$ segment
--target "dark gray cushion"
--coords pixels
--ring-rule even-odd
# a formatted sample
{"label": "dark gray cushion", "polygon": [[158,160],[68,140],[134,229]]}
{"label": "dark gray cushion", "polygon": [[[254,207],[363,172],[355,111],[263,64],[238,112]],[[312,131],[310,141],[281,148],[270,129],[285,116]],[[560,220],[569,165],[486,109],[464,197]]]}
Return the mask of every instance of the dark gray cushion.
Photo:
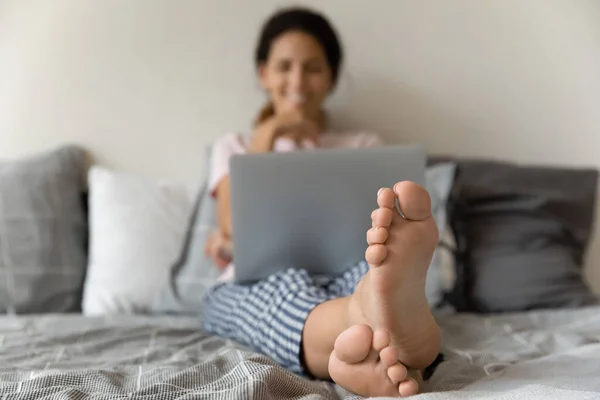
{"label": "dark gray cushion", "polygon": [[459,277],[458,291],[463,291],[462,304],[454,304],[460,311],[487,312],[522,311],[531,309],[573,307],[583,306],[597,301],[582,278],[583,261],[593,225],[598,173],[594,170],[529,166],[508,163],[474,160],[461,160],[458,164],[457,175],[452,196],[451,221],[461,249],[464,271]]}
{"label": "dark gray cushion", "polygon": [[78,311],[80,307],[80,296],[86,264],[86,250],[87,228],[83,198],[85,187],[85,168],[87,161],[84,151],[76,147],[65,147],[55,151],[19,160],[0,162],[0,313],[37,313]]}

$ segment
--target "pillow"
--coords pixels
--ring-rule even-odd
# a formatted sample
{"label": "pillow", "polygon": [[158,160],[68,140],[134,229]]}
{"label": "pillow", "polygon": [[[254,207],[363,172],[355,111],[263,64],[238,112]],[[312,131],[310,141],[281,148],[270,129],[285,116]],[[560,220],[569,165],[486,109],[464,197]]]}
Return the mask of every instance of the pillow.
{"label": "pillow", "polygon": [[125,173],[117,172],[98,166],[93,166],[89,173],[89,215],[90,235],[89,262],[83,296],[83,314],[90,315],[125,313],[142,313],[148,310],[156,294],[168,279],[170,267],[177,259],[185,237],[192,208],[193,198],[188,187],[182,184],[160,182]]}
{"label": "pillow", "polygon": [[[210,232],[218,228],[217,211],[217,203],[207,190],[205,185],[198,198],[196,206],[196,212],[192,220],[191,228],[179,262],[175,264],[169,284],[163,288],[160,294],[156,299],[152,308],[154,312],[162,313],[191,314],[198,314],[202,312],[204,294],[216,281],[219,275],[219,271],[211,259],[205,256],[204,251],[206,241]],[[428,168],[426,176],[426,187],[432,196],[432,206],[434,217],[441,232],[447,232],[446,203],[452,186],[455,170],[455,163],[445,163]],[[452,288],[453,282],[447,277],[452,276],[454,258],[452,249],[439,247],[434,255],[432,264],[429,270],[426,287],[426,294],[432,305],[439,306],[444,305],[445,293]]]}
{"label": "pillow", "polygon": [[459,161],[454,193],[451,200],[454,204],[453,225],[463,256],[464,275],[457,286],[463,289],[463,302],[457,306],[460,311],[489,313],[547,308],[576,307],[595,303],[596,299],[584,282],[582,275],[584,257],[594,217],[598,172],[593,170],[524,166],[509,163],[475,160]]}
{"label": "pillow", "polygon": [[455,163],[447,162],[426,167],[425,187],[430,195],[432,207],[432,214],[438,227],[440,238],[440,243],[434,252],[427,276],[425,291],[430,306],[437,309],[446,308],[450,311],[453,307],[447,302],[447,294],[451,292],[454,286],[455,254],[455,241],[452,232],[449,228],[448,214],[448,199],[453,185],[456,167]]}
{"label": "pillow", "polygon": [[204,251],[206,242],[211,232],[218,229],[217,208],[217,202],[207,189],[208,182],[207,178],[209,169],[211,152],[207,148],[206,161],[206,176],[197,197],[193,215],[190,221],[188,232],[179,258],[170,269],[170,276],[152,303],[151,310],[154,313],[196,314],[202,313],[203,297],[208,289],[215,284],[220,272],[212,259],[206,256]]}
{"label": "pillow", "polygon": [[68,146],[42,154],[17,160],[0,162],[0,313],[49,313],[76,312],[80,310],[81,288],[85,272],[87,229],[83,198],[85,190],[85,170],[87,166],[87,156],[83,150],[74,146]]}

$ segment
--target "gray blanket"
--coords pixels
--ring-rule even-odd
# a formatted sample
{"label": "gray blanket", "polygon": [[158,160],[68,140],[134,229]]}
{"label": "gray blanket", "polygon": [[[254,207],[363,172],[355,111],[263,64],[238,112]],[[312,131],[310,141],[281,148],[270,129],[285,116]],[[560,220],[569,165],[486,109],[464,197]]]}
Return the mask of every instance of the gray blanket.
{"label": "gray blanket", "polygon": [[[353,397],[335,386],[324,382],[312,382],[293,375],[274,364],[271,360],[237,344],[201,333],[198,319],[183,317],[133,317],[89,318],[73,315],[49,315],[32,317],[0,317],[0,393],[3,399],[219,399],[283,399],[287,398],[334,399]],[[600,307],[586,309],[528,313],[488,317],[464,315],[438,317],[444,333],[444,351],[447,360],[439,365],[419,399],[600,399]]]}

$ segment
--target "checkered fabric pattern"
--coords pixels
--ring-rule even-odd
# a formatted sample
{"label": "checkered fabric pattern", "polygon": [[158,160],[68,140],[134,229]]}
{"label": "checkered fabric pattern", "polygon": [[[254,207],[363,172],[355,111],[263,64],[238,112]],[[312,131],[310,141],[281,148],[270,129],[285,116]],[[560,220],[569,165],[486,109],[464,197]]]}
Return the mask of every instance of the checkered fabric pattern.
{"label": "checkered fabric pattern", "polygon": [[368,264],[363,261],[350,268],[340,276],[330,280],[311,277],[305,270],[289,269],[272,275],[266,279],[251,285],[242,285],[234,283],[221,283],[210,290],[205,298],[204,315],[204,327],[206,331],[231,339],[249,346],[255,350],[268,356],[284,367],[296,373],[306,375],[305,371],[300,359],[302,332],[306,318],[315,306],[330,299],[351,295],[356,285],[368,270]]}
{"label": "checkered fabric pattern", "polygon": [[80,307],[80,294],[87,261],[86,250],[87,229],[84,202],[86,154],[78,147],[70,146],[32,157],[0,163],[0,313],[76,312]]}

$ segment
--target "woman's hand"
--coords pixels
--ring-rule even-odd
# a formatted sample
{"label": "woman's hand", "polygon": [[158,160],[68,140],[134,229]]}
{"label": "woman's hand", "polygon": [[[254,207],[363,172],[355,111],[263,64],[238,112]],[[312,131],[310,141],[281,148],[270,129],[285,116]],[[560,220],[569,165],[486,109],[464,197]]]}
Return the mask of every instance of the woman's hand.
{"label": "woman's hand", "polygon": [[268,152],[272,151],[275,140],[281,137],[290,138],[300,145],[303,141],[307,140],[315,142],[318,135],[318,126],[315,122],[305,118],[303,114],[297,111],[274,116],[268,119],[257,127],[251,145],[251,150],[257,152]]}
{"label": "woman's hand", "polygon": [[205,254],[213,260],[219,269],[225,269],[232,260],[232,243],[231,238],[226,235],[219,229],[219,230],[210,235],[205,246]]}

